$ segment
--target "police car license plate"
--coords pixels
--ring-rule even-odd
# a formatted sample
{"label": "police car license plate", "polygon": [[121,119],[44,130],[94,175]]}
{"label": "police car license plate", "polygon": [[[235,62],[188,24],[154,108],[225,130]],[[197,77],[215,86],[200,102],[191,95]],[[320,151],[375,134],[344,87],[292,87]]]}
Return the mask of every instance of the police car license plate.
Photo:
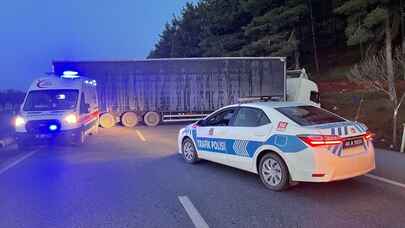
{"label": "police car license plate", "polygon": [[364,143],[363,138],[353,138],[355,139],[350,139],[343,142],[343,147],[345,148],[349,148],[353,147],[362,146]]}

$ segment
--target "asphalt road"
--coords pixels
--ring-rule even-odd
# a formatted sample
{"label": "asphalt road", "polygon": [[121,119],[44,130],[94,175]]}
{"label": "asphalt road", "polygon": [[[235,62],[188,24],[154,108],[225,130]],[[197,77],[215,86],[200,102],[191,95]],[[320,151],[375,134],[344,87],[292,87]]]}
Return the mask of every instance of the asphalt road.
{"label": "asphalt road", "polygon": [[[190,165],[183,162],[181,157],[176,154],[176,137],[181,125],[167,125],[154,128],[140,127],[136,129],[116,128],[101,131],[99,135],[90,137],[86,145],[79,148],[63,146],[40,147],[32,151],[19,151],[15,149],[0,152],[0,227],[86,227],[194,227],[192,219],[198,217],[201,225],[201,220],[211,227],[387,227],[405,227],[405,189],[365,177],[338,182],[322,184],[302,183],[285,192],[272,192],[264,188],[256,175],[209,162],[202,162],[196,165]],[[178,197],[186,198],[193,207],[182,204]]]}

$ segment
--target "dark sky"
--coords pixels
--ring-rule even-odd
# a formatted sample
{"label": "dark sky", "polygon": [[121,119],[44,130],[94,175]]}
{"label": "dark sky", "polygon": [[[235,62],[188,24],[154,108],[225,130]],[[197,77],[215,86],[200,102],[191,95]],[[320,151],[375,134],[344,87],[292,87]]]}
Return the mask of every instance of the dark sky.
{"label": "dark sky", "polygon": [[34,78],[41,76],[45,72],[51,71],[51,59],[123,59],[144,58],[154,46],[166,22],[170,21],[174,14],[179,15],[181,9],[189,0],[16,0],[14,1],[2,1],[0,9],[0,89],[6,89],[11,88],[15,89],[26,90]]}

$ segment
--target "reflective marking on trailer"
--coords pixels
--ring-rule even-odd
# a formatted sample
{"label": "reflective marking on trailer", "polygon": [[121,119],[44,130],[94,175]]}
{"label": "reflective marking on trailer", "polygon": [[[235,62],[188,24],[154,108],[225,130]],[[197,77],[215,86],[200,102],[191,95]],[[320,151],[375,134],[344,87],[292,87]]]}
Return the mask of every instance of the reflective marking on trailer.
{"label": "reflective marking on trailer", "polygon": [[190,200],[187,196],[178,196],[178,198],[180,202],[186,211],[193,223],[196,228],[209,228],[208,224],[206,222]]}
{"label": "reflective marking on trailer", "polygon": [[21,157],[9,164],[4,167],[0,168],[0,175],[4,174],[6,172],[20,163],[26,159],[30,157],[36,153],[37,152],[39,151],[36,150],[34,151],[33,151]]}

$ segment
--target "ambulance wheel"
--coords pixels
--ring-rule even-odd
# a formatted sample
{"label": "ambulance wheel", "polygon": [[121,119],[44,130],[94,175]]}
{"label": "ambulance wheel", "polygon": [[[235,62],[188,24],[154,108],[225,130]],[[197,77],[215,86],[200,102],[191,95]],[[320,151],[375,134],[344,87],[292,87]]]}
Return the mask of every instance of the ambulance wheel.
{"label": "ambulance wheel", "polygon": [[161,117],[159,113],[155,112],[147,112],[144,116],[144,122],[147,126],[151,127],[155,127],[156,126],[160,123]]}
{"label": "ambulance wheel", "polygon": [[268,189],[275,191],[281,191],[287,189],[289,186],[289,174],[288,169],[285,163],[282,158],[277,155],[273,153],[270,153],[263,156],[260,162],[259,167],[259,175],[262,182]]}
{"label": "ambulance wheel", "polygon": [[23,150],[29,149],[33,146],[32,145],[24,141],[17,141],[17,145],[18,149]]}
{"label": "ambulance wheel", "polygon": [[188,139],[183,140],[182,147],[182,153],[184,160],[188,163],[193,164],[199,161],[198,155],[193,142],[191,139],[187,138]]}
{"label": "ambulance wheel", "polygon": [[86,136],[84,131],[82,131],[84,130],[80,131],[79,135],[78,135],[74,144],[76,146],[80,146],[84,144],[86,139]]}

